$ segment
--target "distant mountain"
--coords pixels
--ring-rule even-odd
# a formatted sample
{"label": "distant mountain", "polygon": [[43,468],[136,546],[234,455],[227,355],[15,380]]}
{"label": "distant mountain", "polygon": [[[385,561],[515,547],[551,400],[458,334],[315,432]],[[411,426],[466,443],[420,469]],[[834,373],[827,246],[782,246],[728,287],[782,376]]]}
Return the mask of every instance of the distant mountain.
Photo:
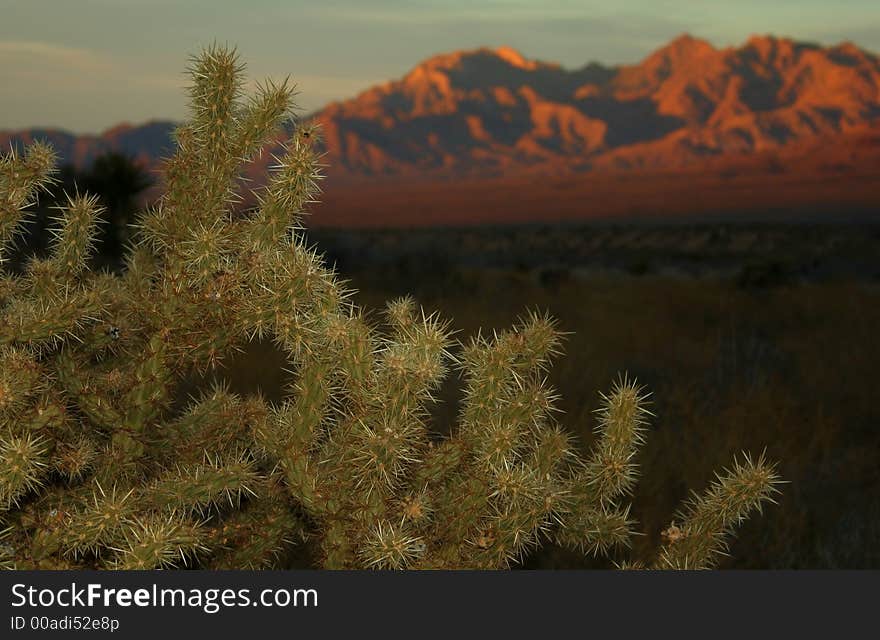
{"label": "distant mountain", "polygon": [[176,125],[168,121],[152,121],[142,125],[134,126],[126,123],[120,124],[98,135],[78,135],[59,129],[42,129],[36,128],[12,132],[0,130],[0,148],[8,149],[11,143],[19,148],[36,140],[42,140],[50,142],[59,154],[62,163],[69,163],[81,168],[90,165],[96,157],[110,151],[117,151],[131,156],[143,164],[152,165],[160,158],[169,155],[173,149],[172,133]]}
{"label": "distant mountain", "polygon": [[[322,124],[330,176],[451,175],[490,176],[534,172],[569,173],[596,168],[670,168],[691,166],[711,158],[773,152],[789,154],[813,140],[833,140],[837,135],[880,130],[880,58],[849,43],[826,47],[771,36],[753,37],[741,47],[718,49],[707,42],[684,34],[635,65],[608,67],[594,63],[571,71],[552,63],[526,59],[512,48],[482,49],[439,55],[420,63],[401,79],[374,87],[349,100],[332,103],[312,116]],[[82,165],[104,150],[117,149],[150,161],[170,147],[171,122],[153,122],[139,127],[121,126],[97,136],[72,136],[59,131],[0,132],[0,144],[44,136],[56,144],[63,157]]]}
{"label": "distant mountain", "polygon": [[527,59],[511,49],[482,49],[433,57],[419,65],[400,80],[375,87],[350,100],[329,105],[317,115],[324,128],[331,165],[355,173],[413,172],[446,169],[497,173],[537,166],[577,169],[599,167],[682,166],[715,155],[779,149],[807,137],[840,133],[880,122],[880,58],[849,44],[828,48],[771,37],[755,37],[739,48],[717,49],[705,41],[683,35],[635,65],[610,68],[595,63],[570,72],[556,65]]}

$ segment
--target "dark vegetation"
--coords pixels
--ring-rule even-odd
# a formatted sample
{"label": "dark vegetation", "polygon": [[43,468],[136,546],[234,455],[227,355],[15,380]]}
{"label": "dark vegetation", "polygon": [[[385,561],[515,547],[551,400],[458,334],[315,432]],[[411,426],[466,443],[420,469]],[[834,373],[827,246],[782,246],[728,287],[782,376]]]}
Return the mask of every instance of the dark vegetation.
{"label": "dark vegetation", "polygon": [[[637,554],[655,546],[666,520],[690,487],[707,486],[718,466],[741,450],[766,448],[768,457],[780,461],[780,475],[787,480],[779,506],[744,524],[732,547],[727,568],[880,568],[880,410],[876,403],[875,369],[880,359],[880,225],[749,225],[713,226],[511,227],[432,230],[314,230],[308,235],[359,291],[358,304],[379,310],[384,300],[410,292],[428,309],[444,309],[464,336],[505,326],[525,308],[547,309],[570,335],[550,378],[561,395],[562,423],[575,434],[585,451],[593,443],[597,389],[623,367],[653,391],[655,417],[639,459],[643,475],[633,512],[646,536],[636,542]],[[229,372],[244,389],[276,389],[281,381],[258,379],[266,353],[244,354]],[[549,546],[530,560],[530,568],[608,566]],[[457,382],[451,381],[436,409],[437,424],[453,424],[459,399]]]}
{"label": "dark vegetation", "polygon": [[[525,308],[547,309],[570,335],[550,378],[561,395],[561,421],[587,450],[593,441],[598,388],[623,367],[653,391],[655,417],[639,459],[643,474],[633,512],[646,536],[636,542],[637,551],[653,548],[670,513],[691,487],[704,487],[713,479],[713,470],[739,451],[767,449],[768,458],[780,461],[780,475],[788,481],[777,507],[743,526],[732,546],[728,568],[879,568],[880,560],[880,409],[877,405],[875,369],[880,359],[880,225],[750,225],[710,226],[511,227],[432,230],[315,230],[308,235],[359,291],[358,302],[368,309],[380,309],[383,300],[410,292],[428,309],[444,309],[465,337],[479,330],[502,329]],[[532,558],[530,568],[608,566],[549,546]],[[436,410],[439,424],[452,424],[459,398],[454,380]],[[238,375],[247,378],[257,367],[244,358]]]}
{"label": "dark vegetation", "polygon": [[[623,366],[653,391],[655,417],[639,462],[644,473],[634,511],[647,537],[638,544],[646,549],[656,542],[664,520],[690,487],[705,486],[712,478],[712,469],[739,450],[767,448],[767,456],[780,461],[780,475],[788,481],[777,509],[767,511],[759,524],[746,522],[732,549],[732,568],[860,568],[880,566],[880,419],[873,372],[880,357],[880,291],[875,284],[850,282],[787,284],[759,289],[744,289],[734,280],[706,280],[648,275],[597,275],[548,284],[526,274],[489,270],[457,274],[442,282],[405,282],[365,273],[352,275],[367,308],[407,287],[430,308],[445,308],[465,334],[483,328],[501,327],[523,304],[549,310],[571,334],[551,380],[561,394],[562,423],[576,434],[585,448],[591,445],[598,384]],[[534,560],[534,567],[582,566],[582,558],[544,552]],[[457,398],[451,393],[443,410],[451,420]]]}
{"label": "dark vegetation", "polygon": [[[636,556],[658,545],[661,530],[689,487],[702,490],[713,478],[712,473],[742,450],[765,451],[787,481],[777,507],[745,523],[733,543],[727,568],[880,568],[880,409],[876,402],[876,370],[880,357],[880,225],[754,225],[676,226],[505,227],[458,230],[315,230],[308,236],[358,291],[358,304],[379,311],[386,300],[411,292],[426,309],[441,309],[464,337],[482,329],[505,328],[527,308],[547,310],[569,334],[564,355],[553,367],[550,380],[561,394],[561,422],[576,435],[585,452],[592,443],[599,390],[623,368],[654,392],[654,418],[639,459],[643,474],[633,511],[645,536],[636,541]],[[63,181],[98,194],[110,210],[98,260],[115,269],[136,195],[145,182],[125,159],[115,158],[81,176],[65,171]],[[231,380],[233,390],[278,397],[284,380],[265,377],[267,358],[278,357],[270,346],[258,343],[218,374]],[[571,568],[607,565],[549,545],[530,560],[529,568]],[[40,251],[46,247],[50,205],[61,191],[42,199],[40,220],[27,237],[21,251]],[[461,386],[455,378],[446,384],[435,412],[439,426],[453,423]]]}
{"label": "dark vegetation", "polygon": [[80,171],[67,164],[61,167],[56,176],[56,182],[47,192],[40,195],[39,204],[25,224],[23,233],[16,245],[16,251],[10,256],[11,264],[20,266],[23,257],[30,255],[45,256],[48,252],[57,223],[58,207],[67,204],[68,196],[85,193],[97,195],[104,210],[91,266],[118,271],[122,267],[125,248],[132,239],[132,225],[138,210],[138,196],[154,182],[131,158],[123,154],[112,152],[98,157],[88,169]]}

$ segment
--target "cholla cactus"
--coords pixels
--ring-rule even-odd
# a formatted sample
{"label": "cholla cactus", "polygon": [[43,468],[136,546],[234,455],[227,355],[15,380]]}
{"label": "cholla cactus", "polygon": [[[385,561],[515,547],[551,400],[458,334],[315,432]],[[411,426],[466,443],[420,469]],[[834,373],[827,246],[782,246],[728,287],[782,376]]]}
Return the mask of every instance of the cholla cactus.
{"label": "cholla cactus", "polygon": [[[62,210],[52,257],[32,260],[22,274],[2,274],[0,292],[0,563],[21,568],[153,568],[188,565],[210,568],[275,567],[286,547],[311,536],[321,566],[329,568],[505,568],[548,539],[590,553],[607,553],[627,545],[633,528],[626,502],[636,480],[635,456],[649,414],[640,387],[624,377],[604,399],[595,451],[584,461],[554,419],[554,394],[544,379],[552,357],[560,351],[560,336],[550,317],[528,314],[513,329],[456,346],[447,323],[406,298],[388,304],[385,334],[368,323],[336,276],[305,243],[297,220],[317,194],[320,169],[315,127],[299,124],[282,148],[251,213],[240,212],[240,170],[278,134],[291,113],[293,92],[287,83],[260,85],[251,100],[242,100],[242,69],[234,52],[214,46],[191,61],[191,121],[176,130],[177,153],[165,163],[165,195],[144,214],[123,275],[92,272],[86,268],[99,211],[95,199],[76,194]],[[694,498],[667,531],[655,567],[708,567],[714,564],[732,527],[773,495],[777,481],[772,465],[746,457],[703,496]],[[180,380],[192,371],[205,371],[253,338],[272,338],[297,374],[284,402],[274,405],[259,397],[239,397],[218,386],[178,413],[172,407]],[[52,181],[53,151],[36,143],[22,156],[8,155],[0,163],[0,243],[7,246],[38,192]],[[457,429],[441,440],[427,427],[432,397],[452,367],[464,374],[465,396]]]}

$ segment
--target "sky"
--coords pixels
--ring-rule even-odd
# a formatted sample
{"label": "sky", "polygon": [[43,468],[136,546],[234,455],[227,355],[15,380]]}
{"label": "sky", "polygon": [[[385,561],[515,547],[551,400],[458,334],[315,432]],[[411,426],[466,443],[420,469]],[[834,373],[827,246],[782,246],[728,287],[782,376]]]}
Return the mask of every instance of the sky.
{"label": "sky", "polygon": [[741,45],[751,34],[774,34],[828,45],[848,40],[874,52],[880,52],[880,0],[451,0],[324,0],[308,2],[289,0],[0,0],[0,130],[33,127],[58,127],[78,133],[98,133],[120,122],[140,123],[152,119],[182,119],[186,113],[184,69],[190,56],[214,41],[236,46],[252,80],[290,76],[299,89],[298,104],[307,113],[333,100],[348,98],[375,84],[400,77],[420,61],[438,53],[481,47],[513,46],[525,56],[576,68],[594,60],[611,65],[636,62],[684,31],[720,46]]}

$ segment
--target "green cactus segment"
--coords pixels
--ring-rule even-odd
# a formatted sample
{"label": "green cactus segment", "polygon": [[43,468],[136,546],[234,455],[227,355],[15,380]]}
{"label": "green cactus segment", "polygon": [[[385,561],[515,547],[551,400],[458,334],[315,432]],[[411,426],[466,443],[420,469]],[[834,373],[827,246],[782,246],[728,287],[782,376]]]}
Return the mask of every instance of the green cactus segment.
{"label": "green cactus segment", "polygon": [[293,136],[282,148],[283,152],[275,157],[266,191],[255,194],[258,202],[257,214],[247,226],[247,236],[255,250],[261,251],[273,249],[298,226],[298,222],[307,204],[314,202],[319,192],[318,181],[321,177],[319,159],[313,148],[317,135],[312,128],[306,126],[295,132]]}
{"label": "green cactus segment", "polygon": [[0,511],[7,511],[19,505],[20,500],[43,484],[48,464],[46,459],[47,447],[46,441],[39,437],[27,435],[22,437],[13,436],[8,438],[0,439]]}
{"label": "green cactus segment", "polygon": [[115,569],[124,570],[139,570],[167,568],[186,562],[201,552],[207,550],[202,541],[204,534],[202,527],[178,514],[171,514],[167,516],[154,516],[143,519],[135,519],[126,527],[122,546],[114,549],[118,554],[111,566]]}
{"label": "green cactus segment", "polygon": [[9,428],[13,428],[21,414],[26,408],[30,406],[45,386],[43,379],[46,374],[43,368],[38,362],[34,354],[24,348],[0,346],[0,425]]}
{"label": "green cactus segment", "polygon": [[623,378],[617,382],[611,394],[603,397],[604,404],[598,413],[598,443],[579,479],[587,494],[591,493],[601,506],[613,505],[617,500],[630,494],[637,480],[637,468],[633,460],[639,447],[643,442],[643,434],[647,418],[652,414],[645,407],[646,397],[634,381]]}
{"label": "green cactus segment", "polygon": [[97,197],[84,196],[68,197],[68,204],[62,215],[58,219],[60,226],[56,232],[54,254],[50,262],[57,279],[61,281],[76,277],[87,265],[87,260],[92,251],[95,233],[94,228],[102,210],[97,203]]}
{"label": "green cactus segment", "polygon": [[253,464],[246,456],[239,456],[238,459],[226,460],[217,459],[201,464],[178,470],[159,478],[146,489],[144,499],[152,504],[157,510],[192,511],[202,514],[209,509],[238,508],[244,498],[257,496],[253,488],[261,479]]}
{"label": "green cactus segment", "polygon": [[775,465],[768,464],[763,455],[756,459],[744,453],[742,460],[735,460],[732,468],[717,476],[716,480],[703,495],[694,494],[663,534],[664,542],[655,565],[658,569],[700,569],[713,567],[726,553],[729,539],[736,527],[753,512],[760,513],[765,502],[774,503],[780,482],[775,472]]}
{"label": "green cactus segment", "polygon": [[102,553],[125,535],[130,519],[137,515],[137,502],[133,489],[123,491],[113,487],[106,492],[98,482],[94,482],[95,489],[90,500],[84,501],[82,505],[71,513],[66,522],[62,548],[66,553],[75,557]]}
{"label": "green cactus segment", "polygon": [[232,511],[210,531],[206,544],[212,551],[207,567],[211,569],[263,569],[277,567],[284,559],[285,550],[308,539],[308,525],[292,509],[283,487],[277,484],[267,486],[258,499],[252,499],[240,510]]}
{"label": "green cactus segment", "polygon": [[50,145],[43,143],[35,143],[28,147],[23,157],[17,156],[15,152],[0,157],[0,264],[2,264],[4,250],[18,231],[24,209],[34,203],[39,191],[51,184],[56,162],[56,154]]}
{"label": "green cactus segment", "polygon": [[[316,125],[288,122],[295,107],[289,81],[257,85],[254,97],[244,98],[243,66],[234,51],[213,45],[191,61],[190,121],[176,129],[176,152],[164,162],[164,194],[142,214],[122,274],[98,273],[89,267],[100,209],[93,196],[74,194],[60,210],[50,254],[0,277],[0,568],[82,568],[150,569],[191,566],[219,569],[281,567],[297,554],[327,568],[424,569],[507,568],[547,541],[592,554],[620,554],[636,528],[627,502],[636,484],[638,454],[650,415],[642,388],[624,376],[601,401],[595,445],[586,458],[557,421],[557,396],[546,380],[551,361],[561,352],[562,334],[548,315],[529,313],[510,329],[459,343],[448,322],[405,296],[388,304],[381,324],[351,302],[352,294],[304,238],[300,220],[318,196],[322,169]],[[746,457],[677,514],[651,567],[700,568],[716,565],[736,524],[773,498],[778,480],[771,464]],[[286,360],[292,379],[280,402],[233,394],[221,381],[185,403],[181,391],[197,373],[222,373],[222,361],[254,339],[272,340]],[[34,144],[23,154],[0,157],[0,251],[10,243],[39,191],[52,181],[54,154],[47,145]],[[445,379],[457,369],[465,384],[458,425],[442,437],[431,428],[431,407]],[[272,152],[267,186],[246,193],[243,165]]]}

